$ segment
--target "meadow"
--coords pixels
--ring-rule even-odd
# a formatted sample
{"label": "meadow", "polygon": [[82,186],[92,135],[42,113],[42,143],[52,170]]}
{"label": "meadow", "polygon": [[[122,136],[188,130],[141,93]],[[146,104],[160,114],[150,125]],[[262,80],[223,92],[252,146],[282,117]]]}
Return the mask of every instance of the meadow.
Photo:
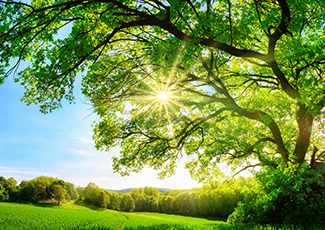
{"label": "meadow", "polygon": [[231,225],[226,223],[223,219],[207,218],[155,213],[129,213],[114,211],[87,205],[79,202],[71,202],[58,206],[53,206],[45,204],[33,203],[14,203],[0,202],[0,229],[4,229],[8,230],[15,229],[73,229],[132,230],[163,230],[167,229],[178,230],[192,230],[196,229],[200,230],[227,229],[292,229],[287,227],[283,228],[267,226],[241,225]]}

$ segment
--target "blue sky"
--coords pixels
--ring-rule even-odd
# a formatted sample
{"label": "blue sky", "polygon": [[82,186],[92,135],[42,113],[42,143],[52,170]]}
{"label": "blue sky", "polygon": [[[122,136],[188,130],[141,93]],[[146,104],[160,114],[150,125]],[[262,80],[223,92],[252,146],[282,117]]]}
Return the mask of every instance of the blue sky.
{"label": "blue sky", "polygon": [[[183,169],[185,158],[180,162],[175,176],[162,180],[157,180],[157,172],[146,167],[142,173],[136,174],[126,177],[113,173],[111,156],[118,156],[119,148],[114,148],[109,153],[96,151],[92,139],[92,131],[91,124],[99,118],[91,112],[91,107],[82,102],[84,98],[80,91],[81,75],[77,75],[74,94],[76,98],[76,104],[63,103],[63,108],[58,109],[47,115],[40,113],[37,105],[28,106],[20,102],[25,89],[15,82],[12,75],[0,87],[0,176],[13,177],[19,182],[23,180],[29,180],[42,175],[56,177],[73,183],[77,186],[86,186],[89,182],[93,182],[101,188],[120,189],[132,187],[139,187],[150,186],[163,188],[182,189],[203,186],[191,179],[187,171]],[[65,38],[69,33],[72,26],[67,26],[59,31],[55,38]],[[21,71],[27,63],[22,63]]]}
{"label": "blue sky", "polygon": [[135,173],[128,177],[121,177],[120,175],[113,173],[111,157],[118,155],[119,149],[115,148],[108,152],[100,152],[95,150],[92,138],[92,131],[91,124],[99,118],[94,114],[92,114],[90,106],[83,103],[83,96],[80,90],[80,86],[81,76],[77,77],[75,90],[76,104],[69,105],[66,101],[63,105],[63,108],[55,110],[50,114],[45,115],[39,112],[38,106],[34,105],[29,106],[19,101],[24,92],[24,88],[14,82],[12,75],[7,79],[4,84],[0,85],[0,176],[9,177],[14,177],[17,181],[28,180],[42,175],[56,177],[73,183],[77,186],[86,186],[89,182],[93,182],[102,188],[119,189],[133,187],[138,187],[151,186],[164,188],[179,189],[195,187],[200,187],[201,185],[190,179],[187,171],[183,169],[183,161],[179,162],[179,166],[175,176],[162,180],[157,180],[157,172],[148,168],[144,169],[142,173],[136,174]]}

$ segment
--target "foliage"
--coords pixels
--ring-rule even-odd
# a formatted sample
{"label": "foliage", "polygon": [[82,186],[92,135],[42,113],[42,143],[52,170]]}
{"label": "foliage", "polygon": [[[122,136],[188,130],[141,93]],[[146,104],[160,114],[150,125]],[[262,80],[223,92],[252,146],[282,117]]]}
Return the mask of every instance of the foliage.
{"label": "foliage", "polygon": [[[112,0],[76,1],[56,0],[52,1],[34,0],[30,4],[7,1],[0,1],[2,11],[0,25],[0,85],[12,71],[17,69],[21,61],[30,61],[30,65],[13,78],[26,89],[22,102],[39,104],[41,112],[46,113],[60,107],[63,99],[73,102],[73,84],[77,73],[88,69],[82,80],[82,91],[101,119],[94,126],[94,138],[97,150],[107,150],[117,145],[121,147],[120,157],[113,157],[114,170],[122,175],[140,171],[146,164],[160,171],[160,177],[174,174],[177,159],[184,155],[192,155],[192,160],[186,164],[193,178],[204,182],[215,180],[222,173],[218,167],[221,162],[228,164],[235,173],[258,166],[276,169],[270,174],[276,177],[292,167],[298,168],[310,160],[310,166],[314,171],[318,159],[322,159],[324,137],[322,129],[324,121],[325,91],[324,83],[325,63],[325,1],[288,0],[262,1],[220,0],[210,1],[190,0],[184,1],[174,0],[166,1],[154,0],[132,1]],[[277,187],[272,190],[265,189],[265,207],[273,207],[276,198],[281,205],[281,196],[276,190],[288,195],[290,191],[296,191],[296,187],[283,189],[282,183],[275,183]],[[28,184],[25,188],[33,201],[47,194],[38,191],[36,184]],[[178,202],[172,202],[170,210],[189,212],[189,207]],[[71,25],[69,35],[65,37],[56,36],[65,25]],[[218,195],[220,191],[213,194],[200,194],[203,200]],[[298,172],[300,183],[304,184],[303,175]],[[312,193],[318,194],[317,187],[311,186]],[[17,58],[17,65],[10,65],[13,58]],[[182,200],[188,200],[188,196],[179,194]],[[196,205],[196,210],[205,209]],[[287,186],[296,186],[294,182]],[[165,201],[170,204],[170,197]],[[292,197],[298,202],[300,198]]]}
{"label": "foliage", "polygon": [[110,196],[105,192],[103,191],[101,192],[97,195],[95,205],[98,205],[96,206],[107,208],[109,206],[110,202]]}
{"label": "foliage", "polygon": [[84,188],[80,188],[78,189],[83,191],[80,194],[80,199],[88,203],[101,207],[109,208],[117,210],[119,206],[115,207],[116,206],[116,202],[111,192],[107,191],[108,190],[101,189],[93,183],[91,182]]}
{"label": "foliage", "polygon": [[120,203],[120,209],[121,211],[132,212],[135,210],[135,204],[134,200],[130,194],[124,194],[121,196]]}
{"label": "foliage", "polygon": [[120,203],[120,199],[119,194],[115,193],[112,193],[110,196],[110,203],[109,208],[115,210],[119,210]]}
{"label": "foliage", "polygon": [[80,186],[79,185],[76,189],[77,193],[77,195],[80,195],[83,191],[84,188]]}
{"label": "foliage", "polygon": [[0,184],[1,188],[6,188],[9,184],[10,186],[10,182],[8,178],[8,180],[6,179],[2,176],[0,176]]}
{"label": "foliage", "polygon": [[[91,182],[84,188],[79,187],[78,190],[82,191],[79,196],[80,200],[87,203],[101,208],[105,208],[115,210],[143,212],[154,212],[216,217],[227,217],[237,207],[237,203],[243,200],[244,196],[251,190],[255,183],[254,178],[247,178],[239,177],[239,178],[218,183],[200,188],[195,188],[187,190],[176,190],[172,191],[168,190],[163,193],[159,192],[156,188],[148,187],[133,189],[128,193],[123,194],[113,193],[107,190],[98,188],[98,186]],[[13,202],[22,201],[31,201],[36,202],[54,198],[59,202],[72,196],[67,194],[71,188],[77,192],[72,183],[66,182],[54,178],[41,176],[29,181],[22,181],[19,186],[7,186],[6,189],[0,190],[0,201],[9,201]]]}
{"label": "foliage", "polygon": [[[55,185],[59,185],[65,190],[66,190],[64,199],[77,199],[78,195],[75,186],[71,183],[55,178],[49,177],[41,176],[36,178],[29,181],[22,181],[18,187],[15,178],[8,178],[8,180],[3,177],[0,177],[1,184],[5,185],[3,193],[0,192],[0,201],[8,201],[12,202],[27,201],[36,202],[46,200],[51,200],[55,195],[53,188]],[[1,192],[1,186],[0,189]]]}
{"label": "foliage", "polygon": [[[226,217],[236,209],[238,201],[243,201],[244,197],[255,185],[255,180],[252,178],[247,178],[239,177],[239,178],[218,183],[200,188],[195,188],[187,190],[177,190],[171,191],[169,190],[163,193],[158,192],[157,188],[148,187],[133,189],[128,193],[123,194],[113,193],[106,190],[100,189],[93,183],[89,183],[83,190],[79,197],[86,202],[97,206],[115,210],[143,212],[152,212],[169,213],[190,215],[220,217]],[[103,196],[107,197],[107,205],[103,200]]]}
{"label": "foliage", "polygon": [[65,184],[65,188],[67,192],[66,194],[68,199],[74,200],[78,199],[78,194],[74,184],[70,183],[71,182],[66,182]]}
{"label": "foliage", "polygon": [[59,205],[61,204],[59,203],[65,199],[66,190],[64,188],[63,189],[61,185],[55,184],[57,185],[53,185],[52,188],[53,193],[55,198],[58,202],[58,206]]}
{"label": "foliage", "polygon": [[[244,169],[253,167],[252,159],[260,166],[285,164],[289,161],[300,164],[312,154],[310,142],[315,134],[311,135],[311,128],[316,120],[323,116],[324,98],[324,67],[325,59],[324,12],[325,6],[323,1],[291,1],[287,0],[269,1],[251,1],[230,0],[206,1],[192,0],[150,1],[102,1],[98,0],[82,2],[32,0],[30,4],[23,4],[13,1],[1,1],[2,11],[0,29],[1,81],[19,66],[19,61],[30,61],[30,65],[16,76],[15,80],[25,87],[26,91],[22,100],[29,104],[33,103],[40,104],[41,111],[46,113],[60,107],[63,99],[73,102],[73,83],[77,72],[88,70],[82,81],[83,92],[92,104],[96,113],[100,116],[100,121],[94,125],[94,137],[97,149],[106,150],[118,144],[122,148],[120,158],[114,158],[114,170],[124,175],[141,170],[145,164],[161,171],[161,176],[173,174],[176,160],[181,156],[180,152],[197,155],[187,166],[197,180],[206,180],[219,174],[217,164],[223,162]],[[66,24],[72,26],[67,37],[56,36]],[[12,58],[18,58],[18,63],[7,68]]]}
{"label": "foliage", "polygon": [[89,203],[95,203],[95,199],[100,192],[100,191],[99,187],[94,184],[95,183],[90,182],[83,190],[81,194],[80,193],[80,198]]}
{"label": "foliage", "polygon": [[159,198],[159,202],[158,211],[160,212],[180,214],[190,215],[203,216],[226,217],[233,212],[236,207],[238,202],[243,200],[246,193],[248,193],[255,184],[252,178],[246,179],[241,177],[235,180],[226,181],[222,183],[215,184],[211,186],[205,186],[201,188],[179,191],[175,191]]}
{"label": "foliage", "polygon": [[8,184],[12,186],[16,186],[17,185],[17,181],[12,177],[8,178]]}
{"label": "foliage", "polygon": [[307,226],[316,223],[324,225],[324,219],[321,217],[325,215],[325,179],[324,177],[325,173],[324,169],[311,170],[306,164],[300,166],[292,165],[276,169],[272,168],[268,168],[264,171],[257,174],[258,185],[251,192],[247,194],[243,203],[239,204],[234,213],[229,216],[228,223],[262,223],[285,224],[292,224],[300,226]]}
{"label": "foliage", "polygon": [[9,201],[9,195],[7,191],[5,190],[0,190],[0,202],[4,202]]}

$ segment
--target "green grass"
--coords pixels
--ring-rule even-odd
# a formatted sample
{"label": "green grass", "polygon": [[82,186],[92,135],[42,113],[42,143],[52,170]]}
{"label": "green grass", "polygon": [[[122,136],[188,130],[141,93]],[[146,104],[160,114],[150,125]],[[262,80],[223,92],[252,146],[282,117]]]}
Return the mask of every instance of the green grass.
{"label": "green grass", "polygon": [[85,229],[140,230],[163,230],[167,229],[176,230],[194,230],[235,229],[298,229],[296,228],[279,228],[268,226],[240,225],[231,225],[226,223],[223,219],[207,218],[155,213],[131,213],[119,212],[89,205],[79,201],[64,204],[60,206],[54,206],[43,204],[38,204],[4,203],[0,202],[0,229],[5,229],[7,230],[14,229]]}
{"label": "green grass", "polygon": [[98,212],[81,210],[76,210],[53,208],[49,205],[37,206],[30,204],[4,203],[0,203],[0,229],[72,229],[119,229],[120,226],[127,221],[127,218],[123,215],[115,213]]}

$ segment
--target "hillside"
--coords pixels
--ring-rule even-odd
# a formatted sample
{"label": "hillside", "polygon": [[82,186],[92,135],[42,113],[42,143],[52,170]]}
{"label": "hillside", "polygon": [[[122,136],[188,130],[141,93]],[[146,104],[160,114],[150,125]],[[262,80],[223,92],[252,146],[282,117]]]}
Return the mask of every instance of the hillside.
{"label": "hillside", "polygon": [[152,229],[160,230],[165,229],[191,230],[198,229],[231,229],[232,226],[222,221],[211,218],[186,217],[186,216],[151,213],[127,213],[95,208],[97,211],[91,210],[94,208],[84,203],[75,204],[73,201],[59,206],[54,206],[30,203],[28,204],[0,202],[0,229],[60,229],[109,229],[113,230],[118,229],[129,230]]}

